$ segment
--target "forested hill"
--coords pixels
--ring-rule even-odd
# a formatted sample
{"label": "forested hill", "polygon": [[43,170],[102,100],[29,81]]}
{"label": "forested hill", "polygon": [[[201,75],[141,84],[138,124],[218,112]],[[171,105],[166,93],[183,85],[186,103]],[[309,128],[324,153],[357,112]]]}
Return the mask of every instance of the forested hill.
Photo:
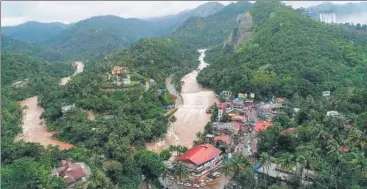
{"label": "forested hill", "polygon": [[236,3],[232,3],[223,8],[219,11],[212,15],[205,18],[192,17],[183,23],[172,35],[172,37],[186,44],[195,48],[200,48],[207,47],[218,44],[222,43],[228,36],[236,25],[239,15],[243,14],[253,5],[248,2],[238,2]]}
{"label": "forested hill", "polygon": [[137,19],[127,19],[115,16],[97,16],[79,22],[65,30],[55,37],[48,40],[44,43],[48,47],[62,52],[65,56],[77,58],[94,57],[102,55],[108,52],[122,48],[142,38],[148,38],[157,35],[155,28],[145,21]]}
{"label": "forested hill", "polygon": [[[196,53],[187,51],[170,39],[143,39],[119,53],[108,55],[102,60],[97,60],[90,69],[86,69],[84,73],[76,76],[64,87],[40,95],[40,105],[45,108],[44,116],[50,129],[56,129],[61,132],[57,137],[76,145],[80,150],[86,162],[91,162],[90,156],[98,157],[103,154],[108,160],[101,164],[91,164],[94,172],[101,174],[97,179],[100,183],[91,188],[137,188],[141,181],[142,170],[149,179],[157,179],[163,168],[163,162],[159,155],[148,151],[144,148],[144,144],[162,136],[166,133],[168,120],[164,115],[166,111],[164,107],[173,102],[165,88],[164,79],[171,73],[175,71],[197,67]],[[85,112],[77,109],[63,118],[60,107],[74,103],[80,108],[94,112],[95,117],[94,121],[89,120]],[[117,86],[113,80],[118,77],[125,77],[131,75],[131,86]],[[129,71],[118,76],[108,76],[114,66],[124,66]],[[156,84],[151,84],[146,89],[146,83],[154,78]],[[100,171],[105,166],[105,172]]]}
{"label": "forested hill", "polygon": [[6,52],[22,54],[28,56],[49,61],[58,61],[64,58],[61,52],[51,49],[44,47],[41,45],[37,44],[33,44],[21,41],[14,39],[13,38],[2,34],[1,37],[1,48],[2,52]]}
{"label": "forested hill", "polygon": [[184,22],[191,17],[197,17],[204,18],[210,16],[215,13],[219,11],[225,6],[220,3],[216,2],[210,2],[203,4],[194,9],[190,10],[186,10],[179,13],[175,15],[162,16],[162,17],[147,18],[146,20],[152,24],[160,31],[159,33],[164,36],[171,35],[173,31],[174,31]]}
{"label": "forested hill", "polygon": [[133,69],[141,74],[154,79],[160,83],[164,83],[165,78],[170,74],[180,72],[187,72],[193,69],[198,65],[196,59],[198,54],[195,50],[184,48],[181,44],[176,41],[169,38],[158,39],[156,38],[152,38],[150,39],[144,39],[140,40],[136,43],[132,44],[129,48],[118,53],[108,55],[100,64],[105,67],[109,68],[111,64],[116,64],[122,66],[126,66]]}
{"label": "forested hill", "polygon": [[304,96],[311,95],[321,96],[322,91],[329,90],[333,92],[337,90],[343,90],[347,87],[365,87],[366,80],[367,58],[366,43],[362,43],[350,32],[346,32],[338,26],[328,25],[313,20],[295,11],[276,2],[269,3],[259,2],[249,11],[253,18],[253,38],[235,52],[225,53],[217,48],[208,53],[208,59],[212,65],[199,74],[198,81],[205,86],[212,87],[217,91],[226,90],[231,90],[235,92],[246,91],[255,91],[259,98],[269,97],[273,95],[289,97],[296,92]]}
{"label": "forested hill", "polygon": [[1,28],[2,34],[7,35],[15,39],[26,42],[32,42],[39,43],[47,40],[57,35],[69,26],[69,25],[64,24],[56,22],[52,23],[43,23],[31,21],[17,26],[11,26],[3,27]]}

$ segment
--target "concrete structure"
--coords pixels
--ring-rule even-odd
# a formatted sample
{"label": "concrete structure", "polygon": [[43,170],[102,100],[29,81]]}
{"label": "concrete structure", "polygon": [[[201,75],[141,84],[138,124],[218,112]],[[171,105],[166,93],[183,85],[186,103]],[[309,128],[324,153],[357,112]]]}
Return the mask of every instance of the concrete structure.
{"label": "concrete structure", "polygon": [[192,148],[184,154],[177,158],[176,160],[182,162],[185,166],[186,168],[189,172],[189,179],[191,179],[198,182],[201,179],[207,176],[212,172],[218,169],[220,166],[223,160],[223,158],[221,154],[221,151],[210,144],[204,144],[202,145],[198,145]]}
{"label": "concrete structure", "polygon": [[286,171],[282,169],[280,165],[274,163],[270,163],[268,166],[264,166],[260,164],[262,163],[257,163],[253,168],[253,172],[260,174],[264,174],[281,181],[288,182],[294,182],[297,174],[300,176],[302,184],[307,185],[313,183],[309,180],[313,180],[312,179],[315,174],[313,170],[303,169],[303,173],[295,167],[293,167],[291,171]]}
{"label": "concrete structure", "polygon": [[57,168],[52,169],[52,176],[56,176],[61,177],[68,183],[73,183],[81,180],[82,181],[86,181],[87,179],[92,173],[89,167],[89,166],[84,163],[78,162],[80,163],[72,163],[72,158],[67,158],[69,159],[60,161]]}

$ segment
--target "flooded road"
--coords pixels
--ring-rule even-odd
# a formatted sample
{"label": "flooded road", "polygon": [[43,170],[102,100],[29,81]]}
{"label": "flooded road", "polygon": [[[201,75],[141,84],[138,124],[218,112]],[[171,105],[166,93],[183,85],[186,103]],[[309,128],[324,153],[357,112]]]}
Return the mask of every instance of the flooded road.
{"label": "flooded road", "polygon": [[26,141],[24,142],[38,143],[46,147],[48,145],[56,146],[58,145],[61,150],[68,149],[74,146],[73,145],[65,142],[60,141],[52,137],[55,132],[48,132],[46,126],[45,121],[40,118],[40,117],[45,110],[37,105],[38,101],[38,96],[35,96],[24,100],[20,102],[21,107],[26,107],[23,111],[23,124],[22,126],[23,134],[21,134],[16,137],[16,141],[21,140]]}
{"label": "flooded road", "polygon": [[186,147],[191,148],[193,142],[196,138],[196,132],[203,132],[205,126],[210,120],[211,115],[206,113],[206,108],[214,104],[219,102],[214,92],[207,89],[203,89],[197,81],[196,78],[200,70],[201,70],[209,64],[204,62],[203,58],[205,57],[205,50],[199,50],[200,53],[198,70],[193,71],[186,75],[180,80],[184,82],[182,87],[181,94],[183,100],[183,104],[176,106],[178,109],[174,115],[177,119],[176,122],[172,123],[169,127],[166,137],[160,141],[147,145],[148,149],[155,152],[160,152],[165,149],[166,149],[171,145],[181,145]]}
{"label": "flooded road", "polygon": [[[84,63],[79,61],[75,62],[74,61],[72,65],[76,67],[76,70],[73,75],[74,76],[82,72],[83,72],[84,68]],[[63,85],[65,85],[71,80],[71,76],[63,78],[60,81],[59,85],[65,86]]]}

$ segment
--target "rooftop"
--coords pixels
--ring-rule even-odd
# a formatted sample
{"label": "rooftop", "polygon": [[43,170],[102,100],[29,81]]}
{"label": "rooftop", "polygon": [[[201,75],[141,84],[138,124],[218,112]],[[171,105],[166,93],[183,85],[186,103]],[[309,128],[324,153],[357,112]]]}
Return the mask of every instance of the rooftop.
{"label": "rooftop", "polygon": [[230,144],[231,139],[230,138],[228,135],[223,135],[225,136],[218,136],[214,137],[214,141],[220,141],[225,143]]}
{"label": "rooftop", "polygon": [[258,132],[265,131],[267,128],[272,126],[272,123],[267,121],[262,120],[258,120],[260,121],[256,122],[255,127],[256,132]]}
{"label": "rooftop", "polygon": [[196,165],[200,165],[206,162],[211,160],[220,155],[221,151],[210,144],[205,144],[201,145],[198,145],[192,148],[184,154],[177,158],[176,160],[179,161],[184,161],[184,162]]}

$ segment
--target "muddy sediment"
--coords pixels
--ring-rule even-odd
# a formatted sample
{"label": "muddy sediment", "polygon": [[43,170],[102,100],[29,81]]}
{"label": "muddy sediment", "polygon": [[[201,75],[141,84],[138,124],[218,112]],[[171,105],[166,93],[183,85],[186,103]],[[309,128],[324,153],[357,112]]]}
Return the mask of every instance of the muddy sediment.
{"label": "muddy sediment", "polygon": [[199,58],[200,63],[198,69],[184,76],[181,80],[184,83],[181,90],[181,95],[183,99],[183,104],[179,106],[175,106],[179,109],[175,113],[176,121],[170,125],[167,134],[165,138],[157,142],[146,145],[148,149],[155,152],[160,152],[165,149],[166,149],[171,145],[181,145],[186,147],[191,148],[193,142],[196,138],[196,132],[203,132],[205,126],[210,120],[211,115],[206,113],[207,107],[219,102],[214,91],[207,89],[202,88],[198,82],[197,82],[196,78],[201,69],[207,66],[208,64],[204,62],[203,58],[205,57],[205,50],[198,50],[201,54]]}
{"label": "muddy sediment", "polygon": [[23,122],[22,127],[23,133],[16,137],[16,141],[21,140],[32,143],[38,143],[46,147],[47,145],[58,146],[62,150],[69,149],[73,147],[73,145],[65,142],[60,141],[52,136],[56,132],[48,132],[45,121],[40,118],[44,110],[43,108],[38,106],[38,96],[35,96],[24,100],[20,102],[21,107],[26,107],[23,111]]}

